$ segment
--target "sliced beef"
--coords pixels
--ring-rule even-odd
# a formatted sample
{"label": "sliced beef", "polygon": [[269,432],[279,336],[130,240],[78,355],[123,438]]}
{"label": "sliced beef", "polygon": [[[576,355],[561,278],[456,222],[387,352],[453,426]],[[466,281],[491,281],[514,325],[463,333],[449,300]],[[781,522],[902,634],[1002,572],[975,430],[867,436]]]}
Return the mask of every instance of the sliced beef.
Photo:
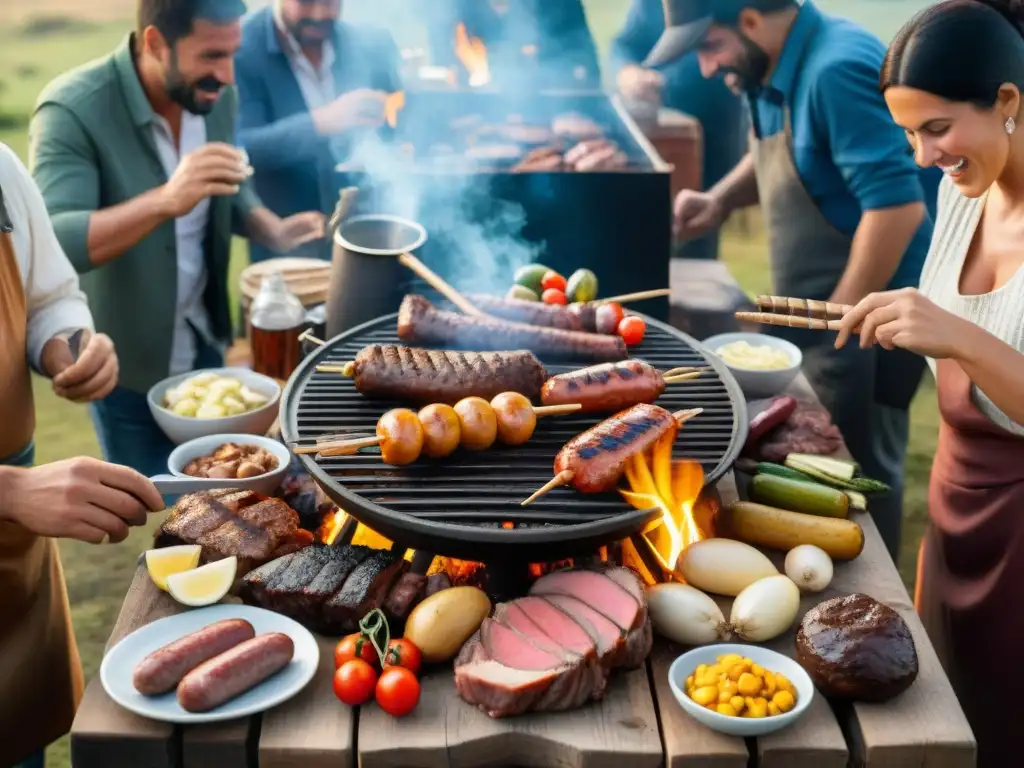
{"label": "sliced beef", "polygon": [[246,507],[238,511],[238,516],[241,520],[266,530],[275,541],[275,546],[295,534],[299,526],[299,515],[285,503],[277,499],[267,499]]}
{"label": "sliced beef", "polygon": [[643,665],[649,654],[653,645],[653,634],[651,621],[648,616],[642,625],[629,631],[626,636],[618,661],[617,665],[626,669],[634,669]]}
{"label": "sliced beef", "polygon": [[241,594],[244,600],[263,604],[266,599],[266,592],[268,588],[287,568],[296,555],[292,553],[278,558],[249,572],[243,579],[243,584]]}
{"label": "sliced beef", "polygon": [[412,609],[422,600],[427,580],[425,576],[407,571],[400,576],[392,587],[382,607],[393,629],[397,629],[405,621]]}
{"label": "sliced beef", "polygon": [[287,615],[301,622],[307,622],[316,617],[315,602],[308,594],[304,594],[305,588],[312,583],[331,558],[331,547],[320,544],[304,549],[291,560],[287,569],[279,573],[265,591],[265,607]]}
{"label": "sliced beef", "polygon": [[429,597],[437,592],[450,588],[453,586],[450,578],[447,573],[434,573],[428,576],[425,589],[425,597]]}
{"label": "sliced beef", "polygon": [[549,669],[558,669],[570,662],[559,648],[552,651],[545,650],[535,645],[526,637],[515,630],[489,618],[483,621],[480,630],[480,641],[488,658],[513,668],[526,670]]}
{"label": "sliced beef", "polygon": [[544,599],[563,611],[588,633],[595,643],[599,660],[606,670],[618,664],[623,645],[623,632],[615,623],[588,605],[573,597],[555,594],[544,596]]}
{"label": "sliced beef", "polygon": [[349,546],[347,547],[324,547],[328,554],[327,561],[313,580],[301,588],[296,600],[304,614],[309,617],[311,624],[320,626],[324,604],[342,589],[348,577],[355,569],[373,551],[365,547]]}
{"label": "sliced beef", "polygon": [[573,597],[585,603],[611,620],[624,631],[642,627],[645,617],[641,605],[633,595],[604,573],[582,569],[571,569],[551,573],[541,577],[531,587],[530,593],[539,596],[563,595]]}
{"label": "sliced beef", "polygon": [[518,715],[532,710],[560,673],[553,669],[526,671],[507,667],[493,660],[477,660],[455,667],[455,686],[464,700],[480,708],[490,716],[497,718]]}
{"label": "sliced beef", "polygon": [[381,606],[396,578],[407,569],[409,564],[396,553],[383,550],[373,550],[371,554],[352,571],[341,590],[324,605],[324,619],[330,626],[335,627],[341,632],[352,632],[356,630],[359,622],[368,612]]}
{"label": "sliced beef", "polygon": [[799,403],[796,410],[785,423],[769,433],[760,443],[757,448],[757,455],[761,460],[782,463],[790,453],[803,453],[815,455],[831,455],[843,447],[842,435],[832,422],[828,411],[819,406],[806,403]]}
{"label": "sliced beef", "polygon": [[642,608],[646,609],[646,597],[644,587],[638,576],[630,569],[623,567],[610,567],[602,571],[604,575],[613,580],[634,597]]}

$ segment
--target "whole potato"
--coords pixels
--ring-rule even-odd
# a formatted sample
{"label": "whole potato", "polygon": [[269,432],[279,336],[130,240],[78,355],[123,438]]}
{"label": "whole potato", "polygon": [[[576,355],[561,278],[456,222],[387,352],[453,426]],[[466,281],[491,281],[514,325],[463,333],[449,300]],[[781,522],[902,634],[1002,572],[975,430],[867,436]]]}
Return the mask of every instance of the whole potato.
{"label": "whole potato", "polygon": [[425,662],[442,662],[452,659],[459,651],[464,643],[480,626],[491,610],[491,604],[485,592],[475,587],[464,586],[441,590],[427,598],[414,608],[407,619],[404,636],[418,648]]}

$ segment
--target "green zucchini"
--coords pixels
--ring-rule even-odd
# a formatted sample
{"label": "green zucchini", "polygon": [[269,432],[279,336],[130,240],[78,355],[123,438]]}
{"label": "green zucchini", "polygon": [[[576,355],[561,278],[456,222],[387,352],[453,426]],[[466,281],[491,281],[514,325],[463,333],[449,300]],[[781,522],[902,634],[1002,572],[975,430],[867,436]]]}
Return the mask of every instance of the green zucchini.
{"label": "green zucchini", "polygon": [[844,492],[818,484],[799,481],[767,474],[754,476],[750,488],[751,500],[768,506],[796,512],[834,518],[846,518],[849,510],[849,498]]}
{"label": "green zucchini", "polygon": [[862,511],[867,511],[867,498],[861,493],[856,491],[848,490],[844,492],[849,498],[849,502],[850,508]]}
{"label": "green zucchini", "polygon": [[796,481],[805,482],[818,483],[820,482],[806,474],[782,465],[776,464],[769,462],[761,462],[756,465],[756,474],[770,475],[784,478]]}
{"label": "green zucchini", "polygon": [[[871,478],[837,476],[829,472],[821,462],[824,457],[808,457],[801,454],[790,454],[786,459],[785,464],[789,468],[803,473],[817,481],[845,491],[853,491],[861,493],[883,493],[890,490],[889,486]],[[848,462],[842,462],[832,459],[827,459],[828,462],[837,462],[840,467],[856,467]],[[819,460],[808,462],[807,458]],[[845,474],[845,470],[839,469]]]}

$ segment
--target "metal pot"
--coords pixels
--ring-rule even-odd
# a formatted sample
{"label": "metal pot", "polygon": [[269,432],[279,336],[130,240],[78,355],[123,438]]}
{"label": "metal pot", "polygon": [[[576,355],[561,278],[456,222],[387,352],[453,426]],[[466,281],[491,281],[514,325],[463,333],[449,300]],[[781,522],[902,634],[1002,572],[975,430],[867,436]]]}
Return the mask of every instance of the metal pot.
{"label": "metal pot", "polygon": [[351,328],[389,313],[397,312],[410,277],[396,258],[403,253],[411,253],[423,245],[427,238],[426,230],[418,223],[395,216],[379,214],[358,216],[343,220],[339,225],[334,236],[331,277],[327,303],[327,337],[331,338]]}

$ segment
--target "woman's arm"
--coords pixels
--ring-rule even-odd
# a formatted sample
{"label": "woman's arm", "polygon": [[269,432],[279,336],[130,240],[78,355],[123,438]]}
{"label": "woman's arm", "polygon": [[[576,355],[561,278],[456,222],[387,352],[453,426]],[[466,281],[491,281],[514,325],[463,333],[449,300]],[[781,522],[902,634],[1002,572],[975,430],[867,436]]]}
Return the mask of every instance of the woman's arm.
{"label": "woman's arm", "polygon": [[957,346],[955,357],[974,384],[1008,417],[1019,425],[1024,425],[1024,355],[984,329],[964,320],[965,329]]}

